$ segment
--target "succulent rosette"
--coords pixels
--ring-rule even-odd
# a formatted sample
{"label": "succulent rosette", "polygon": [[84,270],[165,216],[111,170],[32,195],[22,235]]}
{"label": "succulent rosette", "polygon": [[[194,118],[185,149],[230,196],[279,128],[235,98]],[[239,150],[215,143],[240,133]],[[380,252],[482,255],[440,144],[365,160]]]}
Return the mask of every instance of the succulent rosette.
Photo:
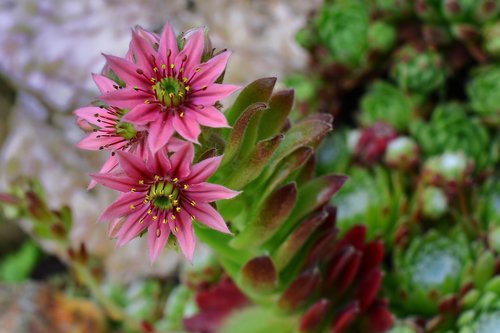
{"label": "succulent rosette", "polygon": [[412,124],[411,129],[412,134],[417,140],[425,157],[442,154],[446,152],[462,152],[470,158],[473,158],[478,168],[483,169],[493,164],[495,156],[492,150],[490,137],[488,130],[484,127],[478,118],[471,117],[467,115],[465,106],[455,102],[438,105],[433,112],[429,122],[420,121]]}
{"label": "succulent rosette", "polygon": [[111,233],[118,238],[118,245],[123,245],[146,230],[148,234],[149,248],[151,261],[155,261],[171,235],[176,238],[181,249],[188,260],[192,260],[195,247],[195,239],[192,225],[193,221],[197,220],[214,229],[226,233],[230,232],[222,217],[209,203],[217,200],[233,198],[239,193],[218,185],[206,183],[207,178],[216,170],[220,163],[221,157],[210,158],[193,165],[194,149],[191,144],[187,143],[168,158],[166,151],[159,151],[145,161],[139,157],[127,152],[117,152],[120,168],[124,169],[124,174],[99,173],[91,175],[95,181],[105,186],[122,192],[119,198],[108,207],[100,216],[100,220],[112,220]]}
{"label": "succulent rosette", "polygon": [[405,310],[404,314],[417,314],[427,317],[431,317],[438,314],[438,305],[448,297],[458,293],[466,275],[472,264],[473,259],[468,249],[467,240],[458,230],[446,235],[433,230],[423,236],[414,238],[406,250],[395,253],[395,274],[393,282],[397,285],[396,297],[392,298],[400,308]]}
{"label": "succulent rosette", "polygon": [[368,39],[367,34],[369,22],[369,14],[368,7],[360,1],[355,1],[333,2],[327,3],[322,7],[317,19],[314,23],[319,34],[319,40],[328,50],[330,55],[334,61],[352,68],[362,65],[365,60],[365,55],[368,45]]}
{"label": "succulent rosette", "polygon": [[469,97],[472,110],[478,114],[486,123],[497,127],[500,122],[500,110],[498,107],[500,98],[497,92],[500,86],[500,67],[496,66],[491,67],[484,67],[479,69],[473,74],[472,78],[467,87],[467,92]]}
{"label": "succulent rosette", "polygon": [[368,126],[378,121],[382,121],[391,125],[397,130],[401,131],[407,129],[415,116],[415,112],[418,104],[418,99],[405,93],[392,84],[383,81],[379,81],[370,86],[368,91],[361,100],[361,108],[360,121],[363,126]]}
{"label": "succulent rosette", "polygon": [[228,127],[227,121],[215,104],[237,90],[239,86],[215,83],[224,71],[230,55],[230,51],[225,51],[204,62],[202,58],[205,50],[205,30],[200,28],[181,38],[180,48],[172,27],[167,23],[158,39],[154,34],[146,34],[141,28],[133,31],[129,55],[126,59],[106,54],[107,65],[124,85],[112,91],[103,94],[99,97],[109,105],[129,110],[123,117],[123,121],[139,126],[146,126],[148,131],[148,146],[155,152],[162,148],[175,133],[189,141],[197,143],[201,125],[211,127]]}
{"label": "succulent rosette", "polygon": [[399,86],[405,91],[409,91],[419,94],[428,94],[442,87],[445,82],[447,71],[443,60],[438,52],[425,50],[420,50],[412,46],[408,45],[398,50],[394,58],[391,72],[391,76],[397,81]]}

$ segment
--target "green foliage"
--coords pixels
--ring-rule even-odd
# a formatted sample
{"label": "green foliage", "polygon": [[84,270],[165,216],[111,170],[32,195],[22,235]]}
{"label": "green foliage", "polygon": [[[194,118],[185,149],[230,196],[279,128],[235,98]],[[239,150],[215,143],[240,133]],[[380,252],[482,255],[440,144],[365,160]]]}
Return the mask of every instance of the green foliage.
{"label": "green foliage", "polygon": [[396,53],[391,73],[392,78],[396,81],[401,89],[423,95],[430,93],[443,87],[447,74],[447,70],[444,65],[444,61],[439,53],[434,51],[420,51],[411,46],[405,46]]}
{"label": "green foliage", "polygon": [[417,103],[415,98],[403,92],[395,86],[385,82],[379,81],[370,86],[368,91],[361,100],[361,112],[360,121],[363,126],[368,126],[378,121],[383,121],[390,124],[400,131],[406,130],[409,126],[415,114]]}
{"label": "green foliage", "polygon": [[28,279],[41,256],[41,251],[33,242],[27,241],[15,252],[8,255],[0,261],[0,281],[8,283],[20,283]]}
{"label": "green foliage", "polygon": [[361,1],[341,1],[326,3],[322,8],[315,22],[315,26],[317,29],[319,42],[327,48],[333,61],[341,63],[353,68],[362,64],[365,60],[365,53],[368,47],[368,38],[367,33],[369,26],[369,18],[368,7]]}
{"label": "green foliage", "polygon": [[412,124],[411,129],[411,133],[416,139],[426,157],[442,154],[446,152],[463,152],[470,158],[474,159],[477,166],[481,169],[493,164],[494,162],[490,152],[490,144],[491,140],[488,131],[477,118],[468,116],[465,107],[458,103],[452,102],[438,105],[433,112],[429,122],[420,121]]}

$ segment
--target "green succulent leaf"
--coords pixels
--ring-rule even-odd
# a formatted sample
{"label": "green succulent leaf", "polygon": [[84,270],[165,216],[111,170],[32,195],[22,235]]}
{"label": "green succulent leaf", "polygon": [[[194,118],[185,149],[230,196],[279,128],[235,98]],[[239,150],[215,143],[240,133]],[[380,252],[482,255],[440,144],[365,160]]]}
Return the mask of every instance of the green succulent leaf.
{"label": "green succulent leaf", "polygon": [[262,205],[257,210],[257,215],[249,221],[245,229],[238,235],[234,237],[230,244],[233,248],[257,248],[273,236],[283,223],[288,217],[292,211],[297,199],[297,188],[295,183],[289,183],[279,188],[266,198]]}
{"label": "green succulent leaf", "polygon": [[262,78],[255,81],[246,86],[240,93],[236,99],[234,103],[225,113],[225,115],[230,125],[233,126],[244,110],[256,103],[267,103],[272,94],[273,89],[276,82],[276,78],[269,77],[271,78]]}

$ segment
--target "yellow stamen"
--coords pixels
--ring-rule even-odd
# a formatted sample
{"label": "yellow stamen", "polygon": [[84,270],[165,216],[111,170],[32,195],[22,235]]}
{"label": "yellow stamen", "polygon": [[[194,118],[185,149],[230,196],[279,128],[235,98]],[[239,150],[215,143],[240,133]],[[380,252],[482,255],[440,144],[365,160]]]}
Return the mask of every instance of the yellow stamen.
{"label": "yellow stamen", "polygon": [[164,64],[162,64],[161,67],[162,69],[166,69],[166,65]]}
{"label": "yellow stamen", "polygon": [[181,208],[180,207],[176,207],[176,211],[179,212],[181,211]]}
{"label": "yellow stamen", "polygon": [[144,180],[139,180],[139,184],[142,185],[144,184]]}
{"label": "yellow stamen", "polygon": [[130,209],[135,209],[136,208],[135,205],[131,204],[130,207]]}
{"label": "yellow stamen", "polygon": [[154,72],[158,72],[158,68],[156,67],[153,68]]}
{"label": "yellow stamen", "polygon": [[189,185],[188,184],[184,184],[183,188],[186,189],[188,189]]}

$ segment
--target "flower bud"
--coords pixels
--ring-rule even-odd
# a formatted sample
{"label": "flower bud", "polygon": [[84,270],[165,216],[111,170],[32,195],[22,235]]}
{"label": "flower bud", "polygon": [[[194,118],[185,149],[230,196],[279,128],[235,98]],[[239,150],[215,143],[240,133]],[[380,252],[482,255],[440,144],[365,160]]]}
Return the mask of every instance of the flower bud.
{"label": "flower bud", "polygon": [[433,219],[437,219],[445,214],[448,210],[448,204],[447,199],[445,194],[442,189],[435,187],[431,186],[424,189],[422,193],[422,211],[425,217]]}
{"label": "flower bud", "polygon": [[416,143],[412,138],[408,137],[399,137],[390,142],[387,147],[385,154],[385,160],[386,164],[392,167],[399,169],[405,170],[409,169],[413,167],[418,163],[419,159],[419,149]]}
{"label": "flower bud", "polygon": [[432,183],[451,183],[460,184],[464,183],[471,171],[473,162],[468,160],[464,153],[460,152],[447,152],[442,155],[433,157],[427,160],[424,166],[424,179],[428,180]]}
{"label": "flower bud", "polygon": [[389,125],[381,122],[376,122],[373,126],[363,129],[358,140],[354,154],[355,159],[362,164],[366,166],[372,166],[383,158],[388,144],[398,136],[396,130]]}

